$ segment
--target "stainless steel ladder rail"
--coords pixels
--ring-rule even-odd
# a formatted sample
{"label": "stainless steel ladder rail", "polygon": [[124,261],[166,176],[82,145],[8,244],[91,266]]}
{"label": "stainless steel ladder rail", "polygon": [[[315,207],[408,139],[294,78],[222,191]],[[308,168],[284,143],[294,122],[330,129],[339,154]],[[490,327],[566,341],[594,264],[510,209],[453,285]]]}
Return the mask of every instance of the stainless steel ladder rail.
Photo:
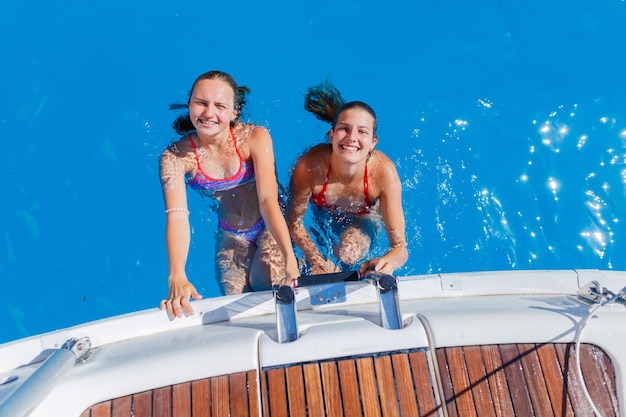
{"label": "stainless steel ladder rail", "polygon": [[363,279],[370,281],[377,289],[379,301],[379,307],[381,323],[384,328],[394,330],[401,329],[403,325],[400,309],[398,291],[397,278],[391,275],[377,273],[372,271],[367,271]]}

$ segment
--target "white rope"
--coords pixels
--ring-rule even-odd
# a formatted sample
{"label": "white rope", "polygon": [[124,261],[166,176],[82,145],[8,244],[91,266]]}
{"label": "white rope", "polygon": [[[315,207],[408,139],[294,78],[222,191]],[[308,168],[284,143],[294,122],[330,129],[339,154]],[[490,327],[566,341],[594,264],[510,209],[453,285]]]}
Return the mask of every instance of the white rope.
{"label": "white rope", "polygon": [[590,311],[588,315],[581,321],[576,332],[575,337],[575,360],[577,373],[582,385],[583,391],[595,414],[599,417],[603,417],[602,413],[598,410],[593,400],[590,395],[583,376],[581,366],[580,348],[582,332],[587,323],[599,308],[603,307],[606,303],[604,304],[598,304],[593,307]]}

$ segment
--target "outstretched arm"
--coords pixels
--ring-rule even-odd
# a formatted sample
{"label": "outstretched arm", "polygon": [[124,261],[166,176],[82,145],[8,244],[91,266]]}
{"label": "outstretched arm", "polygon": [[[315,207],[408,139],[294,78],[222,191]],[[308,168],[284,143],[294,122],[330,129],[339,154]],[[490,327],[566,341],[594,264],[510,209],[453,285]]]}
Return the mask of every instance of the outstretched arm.
{"label": "outstretched arm", "polygon": [[190,228],[184,177],[185,168],[181,160],[169,149],[162,153],[160,164],[160,174],[166,209],[166,243],[169,267],[168,282],[168,299],[160,301],[160,309],[166,309],[170,317],[181,317],[185,314],[193,315],[194,311],[190,303],[190,297],[197,300],[202,297],[188,280],[185,270],[190,241]]}
{"label": "outstretched arm", "polygon": [[372,270],[386,274],[391,274],[397,269],[404,265],[408,259],[408,255],[405,226],[405,219],[402,204],[402,186],[397,171],[393,162],[386,157],[383,157],[380,173],[381,179],[375,182],[381,184],[380,203],[384,224],[390,245],[390,249],[386,254],[379,258],[374,258],[363,263],[360,268],[360,273],[362,274],[369,270]]}
{"label": "outstretched arm", "polygon": [[257,192],[261,214],[268,229],[275,239],[285,259],[285,275],[282,285],[290,285],[299,277],[298,265],[285,219],[279,205],[278,190],[278,184],[276,176],[275,161],[271,136],[265,128],[259,127],[254,130],[250,138],[250,152],[255,168]]}
{"label": "outstretched arm", "polygon": [[290,182],[290,192],[291,196],[287,214],[287,222],[293,241],[302,251],[310,265],[312,274],[318,274],[334,272],[340,271],[333,263],[325,259],[316,245],[311,238],[309,233],[305,227],[303,219],[305,215],[312,195],[313,177],[313,173],[307,167],[307,155],[305,154],[298,162],[292,174]]}

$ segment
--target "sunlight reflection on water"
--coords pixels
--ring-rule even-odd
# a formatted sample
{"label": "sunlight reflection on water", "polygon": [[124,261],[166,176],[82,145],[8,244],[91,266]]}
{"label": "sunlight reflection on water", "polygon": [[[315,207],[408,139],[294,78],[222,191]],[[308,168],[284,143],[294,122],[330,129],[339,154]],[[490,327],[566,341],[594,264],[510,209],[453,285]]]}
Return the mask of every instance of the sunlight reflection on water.
{"label": "sunlight reflection on water", "polygon": [[[410,253],[429,253],[428,259],[412,259],[406,270],[428,273],[468,269],[467,260],[475,267],[486,269],[551,268],[558,263],[570,265],[574,268],[614,268],[617,260],[613,258],[616,229],[621,228],[625,183],[624,126],[617,117],[597,113],[606,105],[600,101],[583,105],[559,106],[544,118],[528,121],[527,153],[516,152],[506,148],[501,137],[479,137],[473,134],[473,125],[487,123],[501,124],[500,130],[519,137],[520,131],[507,130],[508,119],[497,116],[487,120],[483,114],[475,113],[472,117],[452,119],[444,133],[429,131],[429,115],[423,114],[413,132],[415,146],[410,155],[397,161],[404,174],[405,203],[407,207],[409,230],[421,230],[410,241]],[[482,167],[502,163],[502,178],[484,176]],[[480,99],[479,106],[490,110],[494,105],[487,99]],[[509,172],[515,172],[514,182],[505,182]],[[424,246],[425,242],[440,242],[433,246]],[[428,229],[429,218],[433,220],[434,228]]]}

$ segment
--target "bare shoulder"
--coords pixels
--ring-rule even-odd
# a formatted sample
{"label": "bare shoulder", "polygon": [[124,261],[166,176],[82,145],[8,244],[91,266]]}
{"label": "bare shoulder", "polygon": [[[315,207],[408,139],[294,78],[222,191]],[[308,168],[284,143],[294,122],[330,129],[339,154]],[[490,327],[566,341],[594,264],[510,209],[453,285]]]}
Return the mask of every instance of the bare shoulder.
{"label": "bare shoulder", "polygon": [[325,143],[315,145],[308,149],[298,158],[297,165],[309,168],[310,167],[326,167],[329,163],[330,158],[332,153],[332,145]]}
{"label": "bare shoulder", "polygon": [[251,133],[251,137],[256,138],[261,137],[265,138],[270,136],[269,130],[266,127],[258,125],[250,125],[252,128]]}
{"label": "bare shoulder", "polygon": [[190,136],[186,136],[172,142],[166,147],[162,153],[161,157],[174,157],[183,158],[187,156],[191,153],[193,153],[193,151],[190,140]]}
{"label": "bare shoulder", "polygon": [[168,188],[169,184],[179,182],[184,177],[185,173],[190,172],[195,168],[195,158],[189,137],[187,136],[171,143],[162,153],[160,159],[160,176],[164,189]]}
{"label": "bare shoulder", "polygon": [[266,150],[268,144],[271,145],[272,140],[269,132],[267,128],[254,124],[238,122],[234,125],[233,130],[237,143],[237,145],[242,155],[247,160],[253,152],[253,149]]}
{"label": "bare shoulder", "polygon": [[390,164],[394,166],[395,168],[395,164],[386,154],[379,150],[375,149],[372,153],[371,158],[376,161],[380,164],[386,165]]}
{"label": "bare shoulder", "polygon": [[399,182],[399,177],[395,163],[385,154],[381,151],[375,149],[371,156],[370,163],[371,169],[370,176],[374,181],[382,183]]}
{"label": "bare shoulder", "polygon": [[308,189],[320,184],[324,181],[329,163],[332,147],[328,144],[319,144],[308,149],[299,157],[291,174],[291,180],[292,188],[302,189],[306,188]]}

